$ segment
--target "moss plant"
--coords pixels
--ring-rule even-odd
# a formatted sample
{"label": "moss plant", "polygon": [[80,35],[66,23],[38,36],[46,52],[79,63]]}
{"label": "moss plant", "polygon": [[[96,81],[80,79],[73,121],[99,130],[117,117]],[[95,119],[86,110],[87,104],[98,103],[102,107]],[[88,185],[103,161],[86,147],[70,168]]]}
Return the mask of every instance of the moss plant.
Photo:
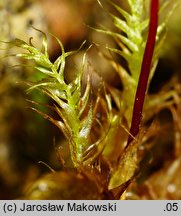
{"label": "moss plant", "polygon": [[[158,24],[158,15],[168,6],[167,2],[159,7],[159,0],[150,0],[150,18],[146,13],[144,0],[127,0],[130,7],[130,12],[125,11],[111,0],[106,0],[120,15],[120,17],[106,11],[111,17],[116,30],[106,29],[94,29],[98,32],[111,36],[118,43],[118,48],[111,48],[106,45],[108,50],[117,54],[127,62],[128,69],[109,57],[108,61],[118,73],[123,87],[121,91],[112,87],[105,83],[103,85],[103,95],[99,91],[96,95],[96,101],[92,97],[90,73],[87,77],[86,89],[82,87],[82,79],[83,75],[86,70],[86,51],[83,57],[81,66],[75,79],[67,84],[64,73],[67,58],[77,53],[78,51],[65,52],[64,48],[59,39],[55,37],[61,48],[61,54],[53,63],[49,59],[46,34],[40,31],[43,37],[42,46],[41,50],[33,46],[32,37],[27,43],[19,39],[13,40],[10,44],[21,48],[26,52],[18,54],[15,56],[28,60],[33,60],[35,63],[35,68],[46,77],[35,82],[27,82],[30,86],[29,91],[38,89],[53,100],[53,106],[47,106],[57,114],[57,118],[42,112],[36,108],[31,108],[57,126],[64,134],[69,144],[71,158],[75,169],[87,182],[93,181],[98,189],[95,190],[102,196],[92,196],[95,198],[125,199],[127,189],[140,171],[140,163],[144,157],[139,155],[139,149],[143,142],[145,126],[145,122],[155,114],[147,115],[154,106],[157,106],[156,112],[167,106],[166,100],[175,94],[169,91],[154,97],[149,97],[147,90],[155,69],[158,60],[160,47],[163,44],[165,27],[171,12]],[[103,2],[97,1],[103,9]],[[77,175],[73,177],[79,181]],[[36,101],[31,103],[36,106]],[[115,150],[115,158],[112,157]],[[112,102],[115,102],[115,108]],[[172,99],[170,103],[174,103]]]}
{"label": "moss plant", "polygon": [[38,88],[50,97],[55,103],[53,108],[57,113],[62,120],[56,120],[49,116],[33,108],[35,110],[54,123],[57,127],[61,129],[66,137],[70,142],[70,149],[73,163],[76,167],[83,162],[83,153],[88,146],[88,138],[92,122],[92,107],[90,104],[88,108],[89,109],[86,117],[82,119],[82,115],[85,109],[88,105],[90,90],[90,81],[88,81],[88,84],[83,95],[81,95],[81,80],[85,65],[85,55],[83,58],[83,63],[82,67],[79,72],[77,78],[72,82],[68,84],[65,82],[64,77],[65,59],[71,55],[76,52],[69,52],[65,53],[63,46],[59,40],[57,39],[61,47],[62,55],[53,63],[50,62],[47,50],[47,40],[46,36],[43,32],[43,37],[42,50],[35,48],[30,40],[28,44],[21,40],[17,39],[12,43],[30,52],[29,53],[19,54],[16,56],[26,59],[31,59],[35,61],[37,65],[34,67],[49,78],[44,80],[42,80],[37,83],[28,83],[33,86],[29,88],[29,91],[35,89],[33,88]]}

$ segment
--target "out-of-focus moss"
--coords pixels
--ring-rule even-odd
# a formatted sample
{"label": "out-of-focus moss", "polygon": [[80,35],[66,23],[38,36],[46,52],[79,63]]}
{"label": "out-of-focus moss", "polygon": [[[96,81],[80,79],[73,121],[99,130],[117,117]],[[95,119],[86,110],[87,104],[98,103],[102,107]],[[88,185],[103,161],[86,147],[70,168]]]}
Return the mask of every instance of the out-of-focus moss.
{"label": "out-of-focus moss", "polygon": [[47,174],[43,176],[38,180],[34,182],[33,183],[26,191],[23,197],[20,198],[25,199],[30,199],[43,200],[41,199],[50,200],[54,199],[67,200],[80,200],[84,199],[93,200],[100,199],[104,198],[96,184],[85,176],[81,174],[74,171],[61,171],[63,172],[58,172]]}
{"label": "out-of-focus moss", "polygon": [[[16,197],[24,181],[22,175],[28,174],[30,162],[29,157],[36,158],[36,153],[33,147],[37,141],[33,140],[36,136],[41,134],[41,129],[45,128],[42,123],[42,121],[35,118],[34,119],[40,126],[39,134],[35,135],[34,129],[31,124],[31,114],[26,111],[27,103],[24,99],[25,95],[25,91],[19,81],[24,77],[29,77],[32,72],[28,68],[16,67],[12,67],[12,65],[20,64],[19,60],[12,57],[10,59],[5,57],[14,53],[8,49],[8,44],[1,41],[9,41],[16,37],[24,38],[28,35],[30,36],[33,30],[30,26],[30,24],[38,25],[39,27],[45,29],[47,24],[43,20],[43,13],[40,7],[36,2],[21,0],[14,1],[10,0],[0,0],[0,29],[1,33],[0,38],[0,57],[1,55],[0,64],[0,101],[1,105],[0,110],[0,150],[1,154],[0,161],[0,199],[10,199]],[[38,41],[38,34],[35,35]],[[31,133],[31,139],[29,138]],[[39,159],[33,159],[36,161]]]}

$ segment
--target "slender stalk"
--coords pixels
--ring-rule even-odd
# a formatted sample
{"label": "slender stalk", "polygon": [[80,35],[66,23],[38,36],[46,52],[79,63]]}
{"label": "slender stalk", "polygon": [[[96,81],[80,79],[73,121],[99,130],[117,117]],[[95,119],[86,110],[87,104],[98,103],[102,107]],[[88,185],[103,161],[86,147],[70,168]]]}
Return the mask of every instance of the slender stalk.
{"label": "slender stalk", "polygon": [[127,144],[126,148],[133,140],[133,136],[134,138],[139,132],[142,117],[142,113],[144,102],[150,71],[152,60],[154,49],[156,39],[156,35],[158,23],[158,16],[159,0],[151,0],[150,11],[150,20],[148,36],[145,50],[143,58],[141,70],[138,83],[135,99],[134,104],[133,113],[130,131],[130,134],[128,138]]}

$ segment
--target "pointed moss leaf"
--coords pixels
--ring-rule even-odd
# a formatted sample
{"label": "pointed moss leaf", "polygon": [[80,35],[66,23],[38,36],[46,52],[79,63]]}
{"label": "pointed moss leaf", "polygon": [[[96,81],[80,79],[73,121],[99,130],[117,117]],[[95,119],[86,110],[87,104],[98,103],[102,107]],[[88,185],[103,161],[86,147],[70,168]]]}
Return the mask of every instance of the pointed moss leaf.
{"label": "pointed moss leaf", "polygon": [[34,27],[32,28],[39,32],[43,35],[42,46],[41,52],[44,53],[47,58],[49,58],[48,51],[48,45],[47,38],[46,34],[42,31]]}
{"label": "pointed moss leaf", "polygon": [[77,140],[77,136],[79,129],[79,119],[77,118],[76,111],[69,106],[69,105],[65,103],[64,106],[64,108],[60,111],[59,112],[60,116],[61,115],[63,122],[64,120],[64,124],[65,124],[67,129],[70,129],[68,130],[70,134],[73,134],[73,136],[76,136],[72,139],[76,138]]}
{"label": "pointed moss leaf", "polygon": [[17,57],[23,58],[29,60],[34,60],[34,55],[26,54],[27,53],[22,53],[20,54],[16,54]]}
{"label": "pointed moss leaf", "polygon": [[83,160],[85,165],[89,165],[93,163],[103,151],[107,143],[107,139],[105,139],[109,136],[107,136],[109,132],[110,127],[108,127],[104,132],[100,138],[94,143],[89,146],[86,150],[86,151],[83,152]]}
{"label": "pointed moss leaf", "polygon": [[125,60],[129,62],[130,60],[131,62],[132,56],[130,53],[126,53],[118,49],[107,47],[105,47],[111,51],[116,53],[123,57]]}
{"label": "pointed moss leaf", "polygon": [[46,67],[39,66],[35,66],[34,68],[43,73],[47,75],[52,76],[54,75],[52,71],[48,69],[44,68]]}
{"label": "pointed moss leaf", "polygon": [[118,108],[120,108],[120,106],[121,100],[120,102],[121,98],[120,100],[121,93],[119,89],[118,91],[118,89],[113,87],[109,85],[107,85],[107,87],[113,99],[113,100]]}
{"label": "pointed moss leaf", "polygon": [[[44,55],[38,51],[35,53],[36,52],[31,53],[30,51],[30,53],[26,53],[18,54],[15,56],[19,57],[29,60],[33,60],[38,64],[41,66],[45,67],[46,68],[51,68],[52,66],[52,64],[48,58]],[[27,49],[28,51],[30,50],[28,49]]]}
{"label": "pointed moss leaf", "polygon": [[166,34],[164,34],[158,38],[157,37],[157,42],[154,52],[153,61],[154,63],[154,60],[158,59],[160,52],[161,47],[164,45],[164,42],[166,38]]}
{"label": "pointed moss leaf", "polygon": [[49,58],[48,51],[47,38],[46,34],[45,33],[41,31],[41,32],[43,35],[42,47],[42,51],[45,55],[48,59]]}
{"label": "pointed moss leaf", "polygon": [[113,32],[108,30],[98,29],[96,28],[92,28],[98,32],[106,34],[112,36],[114,38],[116,37],[120,39],[128,48],[134,52],[137,52],[138,50],[138,46],[130,40],[124,36],[118,33]]}
{"label": "pointed moss leaf", "polygon": [[131,17],[129,13],[128,13],[120,7],[111,1],[110,0],[106,0],[112,5],[113,5],[116,10],[125,18],[127,22],[130,22]]}
{"label": "pointed moss leaf", "polygon": [[144,21],[140,23],[140,27],[141,31],[146,31],[144,30],[148,27],[149,21],[149,19],[145,19]]}
{"label": "pointed moss leaf", "polygon": [[86,164],[90,165],[92,161],[93,161],[95,156],[97,156],[96,152],[97,154],[97,146],[94,142],[94,144],[92,144],[83,152],[82,156],[84,164]]}
{"label": "pointed moss leaf", "polygon": [[[130,30],[131,32],[131,30],[127,24],[127,22],[114,15],[108,11],[106,10],[107,13],[111,16],[116,27],[120,30],[126,33],[128,33]],[[102,4],[98,1],[102,8],[103,8]]]}
{"label": "pointed moss leaf", "polygon": [[87,41],[84,41],[78,49],[74,51],[65,52],[63,45],[59,39],[57,37],[53,36],[54,37],[55,37],[59,44],[61,48],[62,53],[63,54],[59,56],[54,63],[54,69],[58,71],[59,69],[59,74],[62,75],[64,71],[65,65],[65,58],[74,54],[78,52],[79,50],[80,52],[80,50],[85,43]]}
{"label": "pointed moss leaf", "polygon": [[160,15],[164,12],[165,8],[169,5],[169,1],[165,1],[165,3],[164,1],[160,7],[159,11],[159,15]]}
{"label": "pointed moss leaf", "polygon": [[69,125],[66,118],[65,117],[64,112],[65,114],[65,111],[58,107],[54,104],[55,110],[56,112],[60,117],[62,119],[66,129],[69,134],[69,138],[67,139],[70,139],[72,132],[72,130]]}
{"label": "pointed moss leaf", "polygon": [[29,92],[37,88],[40,88],[45,86],[46,87],[49,85],[51,85],[51,82],[46,82],[43,80],[40,81],[35,83],[30,84],[33,85],[29,88],[28,89]]}
{"label": "pointed moss leaf", "polygon": [[84,93],[79,102],[79,111],[80,109],[79,113],[79,117],[81,116],[85,109],[87,105],[89,99],[91,87],[90,79],[90,75],[88,73],[87,81],[87,85]]}
{"label": "pointed moss leaf", "polygon": [[74,52],[64,53],[63,51],[63,54],[57,58],[53,65],[53,68],[52,69],[56,71],[60,70],[59,71],[60,75],[63,75],[64,70],[65,66],[65,58],[73,53]]}
{"label": "pointed moss leaf", "polygon": [[111,14],[112,17],[114,21],[115,26],[120,30],[124,32],[128,35],[129,35],[131,31],[132,31],[124,20],[122,20],[116,16]]}
{"label": "pointed moss leaf", "polygon": [[92,126],[93,114],[92,107],[90,107],[87,117],[84,118],[81,123],[81,129],[79,133],[80,137],[85,137],[83,138],[87,139],[90,133],[91,128]]}
{"label": "pointed moss leaf", "polygon": [[64,134],[66,137],[70,137],[68,136],[70,135],[65,126],[64,123],[59,120],[56,120],[52,117],[51,116],[44,113],[35,108],[31,108],[31,109],[39,114],[44,118],[47,120],[48,120],[58,127]]}
{"label": "pointed moss leaf", "polygon": [[55,70],[58,70],[59,67],[59,72],[60,76],[63,76],[63,74],[65,66],[65,57],[66,57],[64,48],[62,43],[59,39],[59,38],[53,35],[52,35],[57,41],[60,46],[61,50],[62,53],[60,57],[58,57],[58,58],[55,62],[54,64],[55,68]]}
{"label": "pointed moss leaf", "polygon": [[82,74],[82,71],[80,70],[78,71],[77,72],[77,76],[68,86],[69,89],[71,93],[72,93],[77,90],[78,91],[82,90],[81,89]]}
{"label": "pointed moss leaf", "polygon": [[28,83],[32,86],[28,89],[28,93],[29,92],[37,88],[39,88],[43,90],[45,89],[53,95],[54,95],[60,98],[65,100],[66,98],[65,92],[64,89],[64,85],[61,85],[59,82],[58,84],[53,81],[54,80],[43,79],[42,80],[31,83]]}
{"label": "pointed moss leaf", "polygon": [[73,107],[68,104],[66,104],[63,109],[64,116],[66,120],[69,125],[69,126],[72,130],[74,133],[76,137],[77,135],[79,130],[80,124],[80,123],[77,113],[77,109],[76,111],[75,107]]}
{"label": "pointed moss leaf", "polygon": [[[58,42],[61,48],[62,54],[62,55],[58,57],[54,63],[55,69],[58,70],[63,62],[64,62],[66,57],[70,56],[79,52],[85,43],[87,41],[84,41],[78,49],[74,51],[65,52],[63,46],[63,45],[60,40],[56,37],[54,36]],[[60,73],[61,75],[61,72]]]}
{"label": "pointed moss leaf", "polygon": [[29,44],[24,41],[20,39],[16,39],[14,40],[10,42],[8,42],[14,46],[19,47],[23,49],[28,51],[33,54],[37,54],[41,52],[40,51],[32,45],[32,44],[30,41],[31,44]]}
{"label": "pointed moss leaf", "polygon": [[138,161],[137,152],[138,144],[135,142],[133,142],[132,145],[131,145],[124,151],[119,163],[118,167],[113,173],[110,180],[108,188],[110,190],[120,186],[131,179],[135,174],[135,172],[137,168]]}
{"label": "pointed moss leaf", "polygon": [[[83,54],[81,67],[79,73],[78,71],[77,79],[78,77],[79,86],[81,86],[81,83],[82,77],[85,71],[86,67],[86,59],[88,50],[93,46],[91,44],[86,50],[84,54]],[[78,50],[80,50],[80,48],[84,45],[86,41],[84,41],[81,46]]]}
{"label": "pointed moss leaf", "polygon": [[11,46],[19,47],[23,48],[28,46],[28,44],[24,41],[20,39],[17,38],[15,39],[14,40],[9,42],[4,42],[7,43]]}
{"label": "pointed moss leaf", "polygon": [[[62,63],[64,64],[63,66],[63,69],[61,70],[64,70],[65,65],[65,62],[63,63],[64,59],[65,60],[65,55],[64,58],[61,54],[61,56],[59,56],[56,60],[53,65],[53,68],[51,69],[55,69],[53,70],[58,71],[61,66]],[[62,72],[63,72],[63,71],[62,71]]]}
{"label": "pointed moss leaf", "polygon": [[46,88],[42,88],[42,92],[45,94],[58,104],[62,109],[66,109],[68,105],[56,95],[54,93],[52,90],[45,87]]}
{"label": "pointed moss leaf", "polygon": [[77,88],[72,94],[72,98],[73,102],[77,108],[78,105],[79,100],[80,101],[81,92],[79,88]]}
{"label": "pointed moss leaf", "polygon": [[166,15],[163,22],[158,26],[157,31],[157,40],[158,40],[163,31],[164,31],[167,24],[171,15],[173,14],[173,12],[175,9],[177,5],[177,1],[172,7],[171,9]]}
{"label": "pointed moss leaf", "polygon": [[[39,29],[38,29],[33,26],[32,27],[33,29],[41,33],[43,37],[42,44],[41,52],[44,54],[45,54],[46,57],[49,58],[48,51],[48,47],[47,36],[44,32]],[[29,43],[32,47],[33,46],[31,40],[33,38],[30,38]]]}
{"label": "pointed moss leaf", "polygon": [[70,83],[68,84],[68,88],[72,94],[77,90],[80,90],[79,78],[78,77]]}
{"label": "pointed moss leaf", "polygon": [[122,83],[125,88],[127,88],[131,86],[134,86],[132,87],[136,86],[136,82],[133,78],[133,77],[129,75],[125,69],[122,67],[124,66],[122,66],[116,62],[112,60],[109,60],[114,69],[116,70],[121,79]]}

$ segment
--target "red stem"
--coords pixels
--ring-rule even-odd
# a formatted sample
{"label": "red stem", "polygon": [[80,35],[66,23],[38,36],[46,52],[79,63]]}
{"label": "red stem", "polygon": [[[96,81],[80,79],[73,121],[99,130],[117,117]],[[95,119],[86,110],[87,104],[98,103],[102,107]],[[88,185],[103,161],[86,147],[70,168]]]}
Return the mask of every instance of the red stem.
{"label": "red stem", "polygon": [[151,0],[150,13],[150,20],[148,36],[145,50],[143,58],[141,70],[138,83],[135,99],[134,104],[133,113],[130,131],[130,134],[128,138],[127,144],[126,148],[133,140],[133,136],[134,138],[139,132],[142,117],[142,113],[145,96],[149,77],[152,60],[154,49],[156,39],[156,35],[158,22],[158,16],[159,0]]}

